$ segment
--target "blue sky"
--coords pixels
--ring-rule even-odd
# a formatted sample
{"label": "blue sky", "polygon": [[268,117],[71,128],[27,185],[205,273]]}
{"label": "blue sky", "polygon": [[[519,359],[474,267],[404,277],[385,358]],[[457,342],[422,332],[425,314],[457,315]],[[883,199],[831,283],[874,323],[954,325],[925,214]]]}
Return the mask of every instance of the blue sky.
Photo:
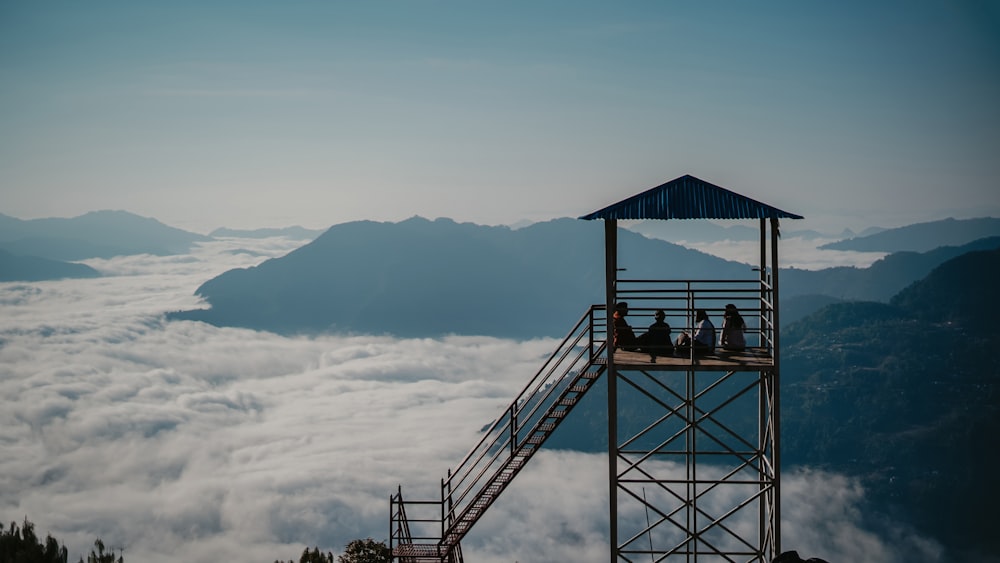
{"label": "blue sky", "polygon": [[1000,2],[983,0],[856,2],[458,2],[446,1],[354,2],[36,2],[0,0],[0,213],[22,218],[72,216],[99,209],[124,209],[193,231],[297,225],[320,228],[355,219],[400,220],[415,215],[494,224],[583,214],[686,173],[803,215],[813,228],[892,226],[945,217],[1000,216]]}

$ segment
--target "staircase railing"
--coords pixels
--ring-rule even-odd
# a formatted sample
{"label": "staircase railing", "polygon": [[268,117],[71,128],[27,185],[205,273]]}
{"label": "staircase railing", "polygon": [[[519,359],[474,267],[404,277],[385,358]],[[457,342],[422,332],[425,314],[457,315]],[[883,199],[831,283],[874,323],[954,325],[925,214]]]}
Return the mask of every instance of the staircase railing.
{"label": "staircase railing", "polygon": [[605,360],[600,357],[606,341],[606,316],[604,306],[592,306],[582,317],[537,373],[524,387],[500,417],[495,420],[483,434],[481,439],[449,474],[442,487],[446,516],[446,529],[443,542],[449,545],[457,544],[565,417],[606,368]]}
{"label": "staircase railing", "polygon": [[[395,557],[400,561],[453,561],[460,557],[459,542],[478,520],[607,368],[606,359],[602,357],[607,341],[607,317],[604,305],[595,305],[590,307],[543,365],[498,418],[484,431],[480,440],[441,483],[441,501],[403,501],[401,491],[391,498],[391,543]],[[411,537],[408,523],[399,521],[407,518],[404,504],[416,505],[439,504],[441,534],[433,545],[428,537]]]}

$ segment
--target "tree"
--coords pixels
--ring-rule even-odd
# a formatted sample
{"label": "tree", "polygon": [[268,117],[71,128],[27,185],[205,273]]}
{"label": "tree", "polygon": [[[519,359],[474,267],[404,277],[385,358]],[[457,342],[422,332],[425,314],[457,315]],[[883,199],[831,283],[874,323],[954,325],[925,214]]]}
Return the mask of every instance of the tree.
{"label": "tree", "polygon": [[299,563],[334,563],[334,558],[332,552],[322,553],[317,545],[314,551],[310,551],[307,547],[300,558]]}
{"label": "tree", "polygon": [[386,546],[384,542],[377,542],[371,538],[352,540],[345,548],[345,553],[337,558],[338,563],[391,563],[392,557],[391,550]]}
{"label": "tree", "polygon": [[81,556],[79,563],[124,563],[123,555],[119,555],[117,559],[115,559],[115,553],[113,549],[107,553],[104,552],[105,546],[101,539],[99,538],[95,540],[96,552],[92,550],[85,562]]}
{"label": "tree", "polygon": [[68,552],[65,546],[61,545],[51,535],[47,535],[44,546],[34,531],[34,524],[25,518],[21,529],[12,521],[9,530],[2,524],[0,524],[0,563],[66,563],[68,559]]}
{"label": "tree", "polygon": [[[314,551],[307,547],[303,552],[299,560],[299,563],[334,563],[334,557],[332,552],[323,553],[317,546]],[[277,560],[273,563],[285,563],[281,560]],[[289,559],[287,563],[295,563],[294,560]]]}

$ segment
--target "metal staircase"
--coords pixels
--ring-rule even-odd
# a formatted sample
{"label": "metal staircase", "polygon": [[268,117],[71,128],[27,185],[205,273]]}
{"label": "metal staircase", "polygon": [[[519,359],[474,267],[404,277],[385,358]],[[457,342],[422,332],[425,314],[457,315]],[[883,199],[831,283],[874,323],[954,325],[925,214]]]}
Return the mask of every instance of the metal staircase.
{"label": "metal staircase", "polygon": [[605,349],[607,319],[604,305],[594,305],[586,312],[541,368],[500,416],[484,432],[481,440],[441,482],[440,500],[404,500],[401,488],[390,499],[390,545],[394,560],[403,563],[462,563],[460,542],[586,393],[607,369],[607,359],[601,356]]}

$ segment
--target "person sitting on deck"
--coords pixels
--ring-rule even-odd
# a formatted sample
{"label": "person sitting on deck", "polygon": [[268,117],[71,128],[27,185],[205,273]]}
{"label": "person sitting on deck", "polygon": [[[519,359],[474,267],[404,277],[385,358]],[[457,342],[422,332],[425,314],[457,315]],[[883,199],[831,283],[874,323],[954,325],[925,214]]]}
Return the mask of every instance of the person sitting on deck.
{"label": "person sitting on deck", "polygon": [[696,311],[696,326],[693,341],[687,332],[682,332],[677,339],[676,351],[685,354],[693,351],[693,355],[699,355],[710,354],[714,352],[716,343],[716,331],[705,310],[701,309]]}
{"label": "person sitting on deck", "polygon": [[673,354],[674,348],[671,336],[671,328],[669,324],[665,322],[665,314],[663,310],[656,310],[654,314],[654,323],[650,325],[646,333],[637,338],[641,351],[650,355],[653,360],[657,356],[668,356]]}
{"label": "person sitting on deck", "polygon": [[745,332],[746,324],[743,318],[734,304],[727,304],[725,307],[724,318],[721,333],[721,344],[722,348],[728,350],[741,351],[746,348]]}
{"label": "person sitting on deck", "polygon": [[628,351],[638,351],[638,346],[637,339],[631,327],[625,318],[628,313],[628,303],[624,302],[620,302],[615,305],[615,310],[613,316],[613,344],[615,349],[622,349]]}

